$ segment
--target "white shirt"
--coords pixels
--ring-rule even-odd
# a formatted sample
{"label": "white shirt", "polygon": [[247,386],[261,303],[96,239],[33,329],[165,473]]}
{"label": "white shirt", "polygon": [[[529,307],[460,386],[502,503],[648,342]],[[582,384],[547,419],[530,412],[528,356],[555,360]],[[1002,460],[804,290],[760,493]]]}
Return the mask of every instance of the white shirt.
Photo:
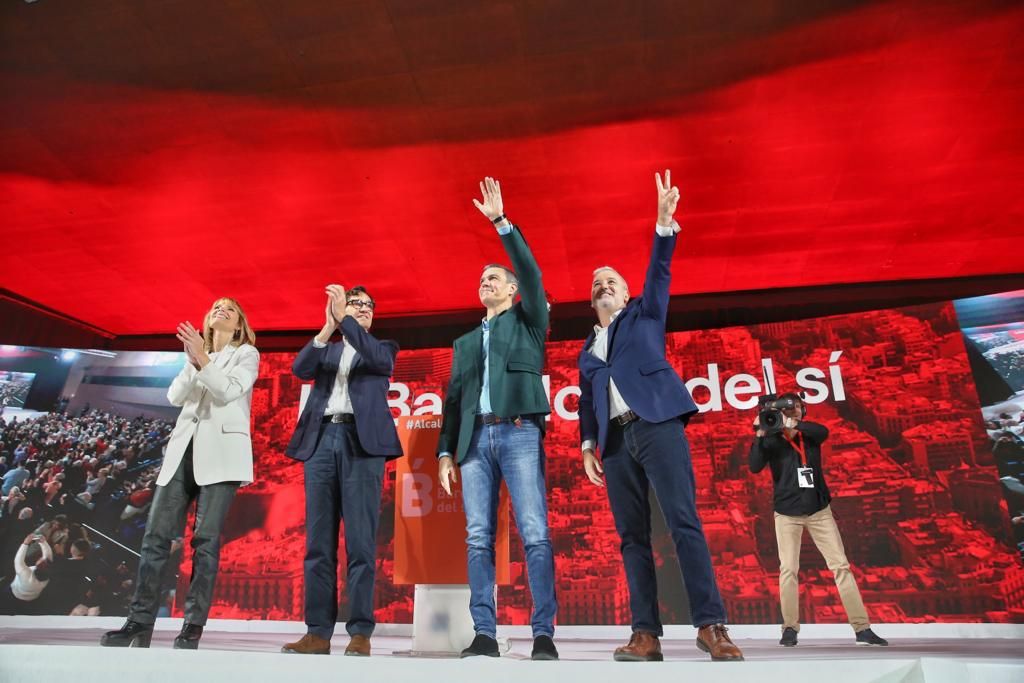
{"label": "white shirt", "polygon": [[[607,362],[608,352],[609,330],[613,322],[624,309],[621,309],[612,314],[608,327],[603,327],[599,325],[594,326],[596,336],[589,352],[603,362]],[[613,378],[609,378],[609,415],[611,419],[626,413],[630,408],[617,388]]]}
{"label": "white shirt", "polygon": [[[354,347],[343,339],[342,343],[344,344],[335,381],[324,414],[326,416],[345,413],[350,414],[354,413],[348,386],[348,379],[356,354]],[[319,342],[315,337],[313,343],[315,348],[323,348],[328,345]]]}
{"label": "white shirt", "polygon": [[[35,577],[35,567],[28,567],[25,562],[25,558],[29,546],[23,543],[17,552],[14,561],[16,575],[10,584],[10,589],[15,598],[24,601],[32,601],[38,598],[48,584],[50,580],[40,581]],[[51,562],[53,561],[52,550],[45,540],[39,539],[44,558]]]}
{"label": "white shirt", "polygon": [[[594,325],[595,339],[590,348],[590,353],[607,364],[608,354],[609,328],[624,308],[612,314],[607,327],[599,325]],[[617,388],[614,379],[610,377],[608,390],[609,394],[609,419],[613,419],[629,411],[629,406]],[[662,226],[656,223],[655,230],[660,237],[669,237],[681,230],[677,222],[673,220],[671,226]],[[593,450],[596,444],[596,440],[591,439],[585,441],[582,445],[582,450]]]}

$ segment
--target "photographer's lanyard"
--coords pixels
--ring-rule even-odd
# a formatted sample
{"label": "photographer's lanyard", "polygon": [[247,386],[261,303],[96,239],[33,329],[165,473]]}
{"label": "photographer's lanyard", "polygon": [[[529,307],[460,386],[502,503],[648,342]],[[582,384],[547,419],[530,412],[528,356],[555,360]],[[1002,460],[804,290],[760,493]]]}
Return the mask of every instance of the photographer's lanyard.
{"label": "photographer's lanyard", "polygon": [[801,434],[798,431],[797,436],[797,440],[790,439],[784,432],[783,437],[787,440],[800,455],[800,465],[805,468],[808,466],[807,463],[804,441]]}
{"label": "photographer's lanyard", "polygon": [[784,437],[800,455],[800,463],[796,470],[797,480],[798,486],[802,489],[814,489],[814,476],[813,469],[808,466],[806,457],[805,444],[805,440],[798,431],[796,440],[791,439],[783,432]]}

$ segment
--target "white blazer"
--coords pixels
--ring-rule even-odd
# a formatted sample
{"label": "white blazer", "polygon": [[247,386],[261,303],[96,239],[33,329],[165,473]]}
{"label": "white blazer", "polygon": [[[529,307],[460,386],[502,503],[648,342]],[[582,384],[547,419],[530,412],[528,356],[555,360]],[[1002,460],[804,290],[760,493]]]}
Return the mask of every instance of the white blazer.
{"label": "white blazer", "polygon": [[253,345],[245,344],[237,347],[229,345],[199,372],[188,361],[167,390],[170,404],[183,407],[167,444],[157,485],[166,485],[172,478],[181,463],[188,445],[192,440],[194,479],[199,486],[228,481],[239,481],[243,485],[253,482],[253,459],[250,432],[250,412],[253,386],[258,376],[259,353]]}

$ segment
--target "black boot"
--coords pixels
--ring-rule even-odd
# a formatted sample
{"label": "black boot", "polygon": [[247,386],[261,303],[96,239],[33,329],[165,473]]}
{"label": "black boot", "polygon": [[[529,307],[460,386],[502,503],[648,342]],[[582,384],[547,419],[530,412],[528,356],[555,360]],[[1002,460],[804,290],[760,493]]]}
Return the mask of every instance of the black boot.
{"label": "black boot", "polygon": [[105,647],[134,647],[149,648],[153,631],[153,625],[140,623],[129,619],[121,629],[107,632],[102,636],[100,644]]}
{"label": "black boot", "polygon": [[531,656],[531,660],[559,660],[559,655],[551,637],[546,635],[539,635],[534,640],[534,644]]}
{"label": "black boot", "polygon": [[180,632],[175,638],[173,644],[173,649],[185,649],[196,650],[199,646],[199,642],[203,632],[203,626],[192,624],[188,622],[184,623]]}
{"label": "black boot", "polygon": [[497,640],[483,634],[477,634],[470,646],[461,651],[460,657],[465,658],[475,656],[499,657],[500,655]]}

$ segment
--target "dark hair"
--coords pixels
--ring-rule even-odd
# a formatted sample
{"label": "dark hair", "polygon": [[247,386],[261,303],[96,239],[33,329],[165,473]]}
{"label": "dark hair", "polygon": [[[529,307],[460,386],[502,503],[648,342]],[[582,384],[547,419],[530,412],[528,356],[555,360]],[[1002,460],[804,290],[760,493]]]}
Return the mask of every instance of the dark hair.
{"label": "dark hair", "polygon": [[502,270],[505,272],[507,281],[518,286],[518,278],[515,271],[501,264],[492,263],[485,266],[480,273],[482,273],[491,268],[497,268]]}
{"label": "dark hair", "polygon": [[807,410],[806,402],[804,401],[803,392],[787,392],[779,396],[777,400],[781,401],[787,399],[797,400],[800,401],[801,409],[801,418],[806,416]]}
{"label": "dark hair", "polygon": [[[37,581],[43,582],[48,580],[50,576],[49,560],[40,560],[35,567],[34,575]],[[38,566],[43,563],[42,567]]]}
{"label": "dark hair", "polygon": [[375,303],[373,296],[369,293],[365,287],[361,285],[356,285],[349,289],[346,293],[346,299],[351,296],[360,293],[364,294],[369,298],[372,303]]}
{"label": "dark hair", "polygon": [[72,548],[76,549],[83,555],[87,555],[91,551],[92,547],[90,542],[84,539],[78,539],[72,543]]}

